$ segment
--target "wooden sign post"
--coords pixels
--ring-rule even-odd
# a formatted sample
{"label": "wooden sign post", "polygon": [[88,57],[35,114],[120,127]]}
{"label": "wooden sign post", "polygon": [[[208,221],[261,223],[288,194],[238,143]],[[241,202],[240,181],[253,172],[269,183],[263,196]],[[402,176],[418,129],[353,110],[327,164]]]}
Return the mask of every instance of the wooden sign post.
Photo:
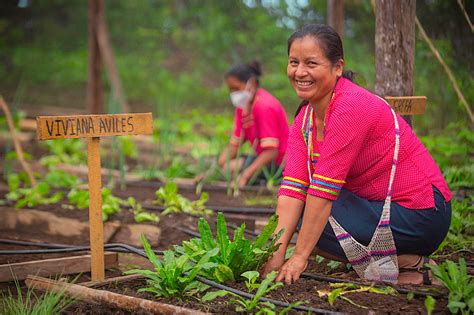
{"label": "wooden sign post", "polygon": [[89,216],[91,259],[91,272],[93,281],[101,281],[105,279],[104,270],[104,246],[103,235],[101,181],[100,137],[109,136],[152,134],[152,113],[136,113],[131,114],[89,115],[67,116],[37,116],[37,136],[39,140],[45,140],[61,138],[87,138],[88,148],[88,156],[89,200]]}
{"label": "wooden sign post", "polygon": [[400,96],[396,97],[386,96],[385,98],[394,110],[401,115],[419,115],[424,113],[426,109],[426,100],[427,100],[426,96]]}

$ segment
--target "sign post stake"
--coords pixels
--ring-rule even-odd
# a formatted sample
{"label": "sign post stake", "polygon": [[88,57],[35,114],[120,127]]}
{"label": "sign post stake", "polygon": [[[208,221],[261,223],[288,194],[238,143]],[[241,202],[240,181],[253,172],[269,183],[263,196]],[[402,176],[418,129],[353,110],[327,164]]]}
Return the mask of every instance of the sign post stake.
{"label": "sign post stake", "polygon": [[100,149],[100,137],[109,136],[137,135],[144,134],[152,134],[153,128],[152,113],[135,113],[133,114],[82,115],[70,116],[37,116],[37,136],[39,140],[43,140],[63,138],[87,138],[88,150],[89,206],[89,217],[91,260],[91,271],[92,281],[103,281],[105,277],[104,262],[104,246],[102,212],[102,191]]}
{"label": "sign post stake", "polygon": [[88,168],[89,190],[90,199],[89,208],[90,239],[91,251],[91,271],[92,281],[103,281],[105,277],[104,268],[104,254],[103,233],[102,210],[101,175],[100,146],[100,137],[92,137],[87,139],[88,151]]}

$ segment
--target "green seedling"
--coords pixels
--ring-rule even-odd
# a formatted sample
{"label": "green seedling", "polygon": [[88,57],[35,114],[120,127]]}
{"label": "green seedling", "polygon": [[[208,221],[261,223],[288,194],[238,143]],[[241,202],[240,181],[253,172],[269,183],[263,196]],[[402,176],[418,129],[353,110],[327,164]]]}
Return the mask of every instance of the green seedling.
{"label": "green seedling", "polygon": [[16,201],[15,206],[17,208],[21,208],[26,207],[33,208],[39,205],[45,205],[57,203],[64,197],[64,193],[60,191],[50,194],[50,186],[45,182],[38,182],[36,186],[32,187],[22,188],[21,185],[22,185],[21,176],[17,174],[10,174],[8,178],[9,193],[7,193],[6,198],[11,201]]}
{"label": "green seedling", "polygon": [[149,221],[154,222],[159,222],[160,220],[159,216],[157,214],[145,211],[142,207],[141,203],[140,203],[133,197],[129,197],[127,200],[129,206],[131,207],[134,214],[134,218],[136,222],[145,222]]}
{"label": "green seedling", "polygon": [[55,139],[48,141],[43,142],[50,151],[50,155],[42,157],[40,160],[40,163],[50,169],[55,167],[59,164],[63,163],[65,164],[74,165],[87,164],[87,158],[86,151],[84,148],[84,143],[81,139],[75,138],[71,138],[67,139]]}
{"label": "green seedling", "polygon": [[62,188],[71,189],[76,188],[79,184],[80,183],[78,177],[68,173],[63,170],[50,170],[46,175],[44,179],[44,181],[54,188]]}
{"label": "green seedling", "polygon": [[186,213],[191,215],[202,216],[208,216],[213,214],[212,210],[206,208],[205,204],[208,199],[208,194],[204,192],[201,195],[199,199],[194,201],[191,201],[178,193],[178,189],[176,183],[171,182],[162,187],[156,191],[156,195],[157,199],[153,203],[156,204],[161,205],[167,208],[162,212],[162,215],[166,215],[170,213]]}
{"label": "green seedling", "polygon": [[333,305],[336,299],[339,298],[348,302],[351,304],[360,308],[367,309],[368,307],[359,304],[355,302],[351,299],[344,295],[351,294],[349,293],[366,292],[379,294],[390,295],[396,295],[397,293],[395,289],[391,287],[377,288],[369,286],[360,286],[355,284],[349,283],[331,283],[330,286],[335,289],[331,290],[333,291],[319,290],[317,292],[320,297],[327,297],[329,304]]}
{"label": "green seedling", "polygon": [[197,174],[193,170],[192,164],[184,162],[182,156],[174,156],[171,161],[171,164],[165,170],[161,171],[157,171],[156,177],[163,181],[167,181],[171,179],[178,178],[192,178]]}
{"label": "green seedling", "polygon": [[15,279],[16,294],[13,294],[9,289],[7,293],[2,293],[0,303],[0,314],[9,315],[38,315],[49,314],[53,315],[60,314],[73,304],[74,300],[65,294],[64,290],[56,291],[48,291],[41,295],[37,295],[32,288],[28,288],[25,295],[22,290],[18,281]]}
{"label": "green seedling", "polygon": [[[121,199],[113,195],[111,190],[107,188],[102,188],[102,217],[103,221],[107,221],[110,215],[120,212],[122,206],[128,205],[127,201]],[[89,207],[89,201],[90,197],[88,191],[72,189],[68,195],[68,199],[71,204],[76,206],[79,209],[84,209]]]}
{"label": "green seedling", "polygon": [[209,224],[205,219],[200,218],[198,222],[198,227],[201,238],[195,238],[188,241],[183,241],[181,246],[175,246],[175,250],[179,253],[189,255],[193,261],[198,261],[209,251],[218,247],[219,251],[209,259],[217,264],[216,268],[212,269],[205,275],[210,279],[222,283],[228,280],[238,280],[242,279],[242,274],[247,271],[260,269],[280,246],[277,242],[284,230],[282,230],[270,241],[274,233],[278,223],[278,219],[277,215],[273,215],[269,220],[268,224],[254,241],[248,240],[244,238],[245,223],[234,231],[234,235],[233,242],[229,239],[226,222],[223,214],[219,213],[217,218],[216,229],[217,232],[215,240],[212,234]]}
{"label": "green seedling", "polygon": [[449,229],[445,245],[454,250],[465,248],[472,248],[474,244],[472,234],[473,236],[474,220],[473,216],[474,210],[474,196],[470,195],[461,202],[458,202],[454,197],[451,202],[452,210],[451,223]]}
{"label": "green seedling", "polygon": [[329,266],[330,272],[334,270],[340,266],[341,264],[341,262],[330,260],[327,264],[328,268]]}
{"label": "green seedling", "polygon": [[242,273],[241,276],[246,279],[245,282],[248,292],[252,292],[253,291],[259,287],[259,284],[257,283],[256,282],[260,274],[258,271],[249,271]]}
{"label": "green seedling", "polygon": [[435,308],[436,304],[436,300],[431,296],[427,296],[425,299],[424,303],[427,313],[427,315],[431,315]]}
{"label": "green seedling", "polygon": [[202,271],[215,267],[215,263],[209,262],[209,258],[217,253],[217,248],[206,253],[196,264],[192,263],[187,255],[183,255],[176,257],[173,251],[168,250],[164,252],[163,263],[158,259],[152,249],[147,239],[142,234],[141,239],[144,249],[149,260],[154,266],[154,271],[148,270],[136,269],[127,271],[126,274],[140,274],[147,278],[148,287],[139,289],[139,292],[150,292],[158,296],[169,297],[173,296],[181,298],[185,296],[192,296],[208,289],[208,286],[196,280],[196,276]]}
{"label": "green seedling", "polygon": [[264,280],[260,283],[254,283],[258,289],[253,298],[251,299],[247,299],[236,294],[225,290],[220,290],[206,293],[201,300],[204,302],[208,302],[213,300],[218,297],[223,297],[231,294],[234,298],[229,302],[237,305],[235,310],[239,312],[274,315],[277,314],[282,315],[286,314],[295,307],[304,303],[305,302],[299,301],[292,303],[281,311],[277,311],[277,307],[272,303],[265,301],[260,301],[260,299],[270,292],[283,285],[283,283],[279,282],[272,284],[277,275],[275,271],[268,274]]}
{"label": "green seedling", "polygon": [[474,277],[468,274],[466,264],[464,258],[460,258],[457,265],[455,262],[448,260],[439,265],[432,265],[428,264],[428,266],[432,271],[433,275],[445,285],[449,291],[448,300],[448,307],[451,313],[455,314],[459,313],[464,314],[472,314],[474,311]]}
{"label": "green seedling", "polygon": [[262,302],[258,300],[262,297],[269,292],[283,285],[284,284],[280,282],[272,284],[277,275],[277,272],[270,272],[266,277],[259,285],[259,287],[257,291],[252,299],[247,299],[240,296],[234,293],[227,291],[223,290],[208,292],[202,299],[203,302],[213,301],[212,300],[218,297],[222,297],[230,294],[236,298],[230,302],[237,304],[236,311],[239,312],[251,312],[258,309],[263,308],[268,308],[268,303]]}

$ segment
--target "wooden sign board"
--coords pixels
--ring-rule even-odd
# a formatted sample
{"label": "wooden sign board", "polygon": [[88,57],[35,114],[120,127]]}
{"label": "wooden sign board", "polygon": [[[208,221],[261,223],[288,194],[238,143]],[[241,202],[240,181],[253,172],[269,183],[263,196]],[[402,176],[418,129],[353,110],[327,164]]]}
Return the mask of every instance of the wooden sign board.
{"label": "wooden sign board", "polygon": [[109,136],[152,134],[152,128],[153,126],[151,113],[136,113],[134,114],[83,115],[71,116],[37,116],[37,136],[39,140],[44,140],[60,138],[87,138],[88,148],[88,166],[89,188],[89,219],[91,251],[91,273],[93,281],[101,281],[105,279],[104,264],[104,246],[102,212],[102,188],[100,154],[100,137]]}
{"label": "wooden sign board", "polygon": [[75,138],[96,137],[113,136],[147,134],[152,134],[152,129],[153,125],[151,113],[136,113],[132,114],[117,114],[95,115],[59,116],[37,116],[37,136],[39,140],[44,140],[60,138]]}
{"label": "wooden sign board", "polygon": [[394,110],[396,112],[402,115],[416,115],[423,114],[426,109],[426,96],[408,96],[392,97],[388,96],[384,97]]}

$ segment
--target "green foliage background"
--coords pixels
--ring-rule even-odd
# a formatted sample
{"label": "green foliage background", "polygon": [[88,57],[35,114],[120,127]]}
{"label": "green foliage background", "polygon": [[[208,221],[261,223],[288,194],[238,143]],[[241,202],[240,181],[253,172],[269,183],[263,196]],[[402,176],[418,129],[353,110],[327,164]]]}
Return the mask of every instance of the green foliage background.
{"label": "green foliage background", "polygon": [[[298,101],[286,79],[286,39],[297,27],[310,22],[325,23],[326,1],[306,0],[272,1],[268,0],[218,1],[178,0],[174,1],[142,0],[137,1],[107,0],[106,5],[106,16],[121,78],[128,99],[134,110],[150,109],[162,117],[171,111],[185,112],[193,108],[233,114],[222,74],[233,64],[258,59],[263,65],[262,85],[281,100],[291,117]],[[0,4],[0,89],[10,103],[20,106],[27,104],[34,106],[50,105],[84,108],[87,73],[87,2],[80,0],[20,1],[7,0]],[[469,103],[473,101],[472,50],[467,47],[473,43],[473,37],[456,1],[417,1],[417,14],[447,62],[451,67]],[[421,38],[416,41],[415,94],[428,96],[428,113],[416,118],[415,125],[420,134],[442,131],[451,121],[468,121],[446,76]],[[345,2],[345,57],[347,67],[358,73],[358,83],[370,89],[374,86],[374,15],[369,1],[349,0]],[[472,13],[473,2],[466,2],[466,9]],[[29,3],[24,9],[17,6],[23,3]],[[434,22],[431,16],[438,16]]]}

